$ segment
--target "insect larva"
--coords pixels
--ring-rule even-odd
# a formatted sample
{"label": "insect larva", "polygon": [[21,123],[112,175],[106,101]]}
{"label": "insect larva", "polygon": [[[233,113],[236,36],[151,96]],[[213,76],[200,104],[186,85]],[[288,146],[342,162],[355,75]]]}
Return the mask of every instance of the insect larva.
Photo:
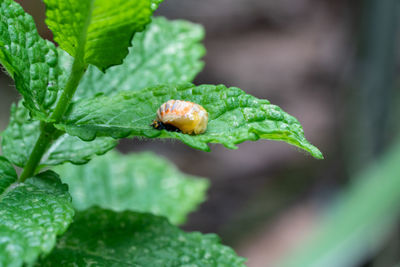
{"label": "insect larva", "polygon": [[169,100],[161,105],[157,112],[157,119],[153,122],[152,126],[157,129],[165,129],[170,131],[174,131],[179,130],[183,133],[188,134],[200,134],[205,132],[207,127],[208,119],[208,112],[200,105],[192,102],[180,100]]}

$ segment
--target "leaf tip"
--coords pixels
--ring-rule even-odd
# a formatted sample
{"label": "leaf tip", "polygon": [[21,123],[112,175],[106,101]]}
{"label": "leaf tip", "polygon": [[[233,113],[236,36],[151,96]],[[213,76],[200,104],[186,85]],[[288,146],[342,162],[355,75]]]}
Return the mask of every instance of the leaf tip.
{"label": "leaf tip", "polygon": [[313,145],[310,144],[307,149],[311,154],[314,158],[321,160],[324,159],[324,155],[322,153],[318,148]]}

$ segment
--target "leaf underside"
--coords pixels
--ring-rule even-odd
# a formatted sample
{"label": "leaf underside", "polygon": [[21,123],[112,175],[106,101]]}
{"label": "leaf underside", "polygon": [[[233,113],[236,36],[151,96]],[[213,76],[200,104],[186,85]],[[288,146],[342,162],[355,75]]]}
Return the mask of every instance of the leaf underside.
{"label": "leaf underside", "polygon": [[204,235],[197,232],[185,233],[173,226],[164,218],[144,213],[128,212],[118,213],[97,208],[93,208],[83,212],[77,213],[74,223],[63,237],[59,241],[57,246],[49,256],[40,262],[37,266],[68,266],[72,265],[85,266],[89,263],[94,266],[197,266],[234,267],[244,266],[244,259],[237,256],[231,248],[221,245],[218,237],[213,234]]}
{"label": "leaf underside", "polygon": [[[208,143],[219,143],[231,149],[237,149],[236,145],[247,140],[253,141],[263,139],[283,141],[301,148],[311,153],[314,157],[319,158],[323,157],[320,151],[306,140],[300,123],[293,117],[283,111],[277,106],[270,104],[268,100],[263,100],[247,94],[238,88],[234,87],[227,88],[223,85],[207,85],[195,86],[191,84],[177,86],[161,86],[153,87],[134,92],[122,92],[113,96],[100,96],[89,99],[85,99],[74,104],[69,113],[57,127],[74,136],[78,136],[84,140],[92,140],[98,136],[110,136],[114,138],[121,138],[129,136],[142,136],[150,138],[168,138],[177,139],[194,148],[209,151]],[[176,99],[194,102],[203,106],[209,112],[209,121],[207,130],[204,134],[192,135],[153,129],[151,123],[156,117],[156,112],[160,105],[171,99]]]}
{"label": "leaf underside", "polygon": [[172,163],[152,153],[147,153],[123,155],[115,151],[111,151],[104,156],[95,158],[88,164],[81,166],[67,164],[53,168],[69,186],[74,206],[77,210],[84,210],[92,206],[98,206],[119,211],[128,210],[152,213],[156,215],[166,216],[172,223],[177,224],[184,222],[188,213],[195,209],[199,203],[205,200],[205,192],[208,186],[207,180],[183,174],[176,169]]}
{"label": "leaf underside", "polygon": [[[58,177],[55,173],[49,171],[29,179],[25,182],[11,186],[0,194],[0,266],[22,266],[23,263],[32,264],[36,261],[39,255],[49,253],[56,243],[56,236],[64,233],[68,226],[72,221],[74,213],[71,203],[71,199],[67,191],[67,186],[61,183]],[[0,180],[4,177],[0,176]]]}

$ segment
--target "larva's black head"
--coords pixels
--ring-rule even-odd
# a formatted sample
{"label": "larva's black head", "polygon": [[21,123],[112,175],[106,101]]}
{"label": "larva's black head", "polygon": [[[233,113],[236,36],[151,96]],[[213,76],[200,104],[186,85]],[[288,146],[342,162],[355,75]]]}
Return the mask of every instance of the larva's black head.
{"label": "larva's black head", "polygon": [[181,130],[176,127],[169,124],[165,124],[159,121],[155,120],[154,120],[152,124],[150,125],[154,128],[158,130],[166,130],[172,132],[181,132]]}

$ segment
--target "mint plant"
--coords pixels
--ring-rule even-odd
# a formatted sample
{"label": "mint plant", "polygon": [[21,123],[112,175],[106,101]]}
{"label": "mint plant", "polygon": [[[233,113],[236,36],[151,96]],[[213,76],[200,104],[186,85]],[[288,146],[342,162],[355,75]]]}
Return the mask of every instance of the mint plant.
{"label": "mint plant", "polygon": [[[184,232],[174,225],[183,223],[188,213],[194,210],[204,199],[208,184],[207,180],[182,174],[167,160],[150,153],[123,155],[111,150],[117,145],[118,139],[128,137],[177,139],[194,148],[209,151],[208,143],[219,143],[231,149],[237,149],[236,145],[247,140],[255,141],[261,139],[284,141],[307,151],[316,158],[322,158],[321,152],[306,140],[301,126],[296,119],[268,101],[247,94],[239,88],[220,85],[194,85],[190,83],[203,66],[201,58],[206,52],[201,42],[205,34],[201,26],[180,20],[172,21],[151,16],[162,0],[84,0],[46,0],[46,23],[53,32],[58,47],[38,35],[33,19],[14,0],[0,0],[0,63],[15,82],[15,87],[22,96],[21,102],[11,105],[11,116],[9,126],[1,135],[2,156],[0,156],[0,266],[20,266],[25,265],[48,266],[92,265],[103,266],[244,266],[244,259],[236,255],[233,250],[221,244],[216,235]],[[182,99],[200,104],[210,113],[207,131],[199,136],[153,129],[151,123],[159,106],[169,99]],[[15,170],[15,166],[23,168],[19,176]]]}

